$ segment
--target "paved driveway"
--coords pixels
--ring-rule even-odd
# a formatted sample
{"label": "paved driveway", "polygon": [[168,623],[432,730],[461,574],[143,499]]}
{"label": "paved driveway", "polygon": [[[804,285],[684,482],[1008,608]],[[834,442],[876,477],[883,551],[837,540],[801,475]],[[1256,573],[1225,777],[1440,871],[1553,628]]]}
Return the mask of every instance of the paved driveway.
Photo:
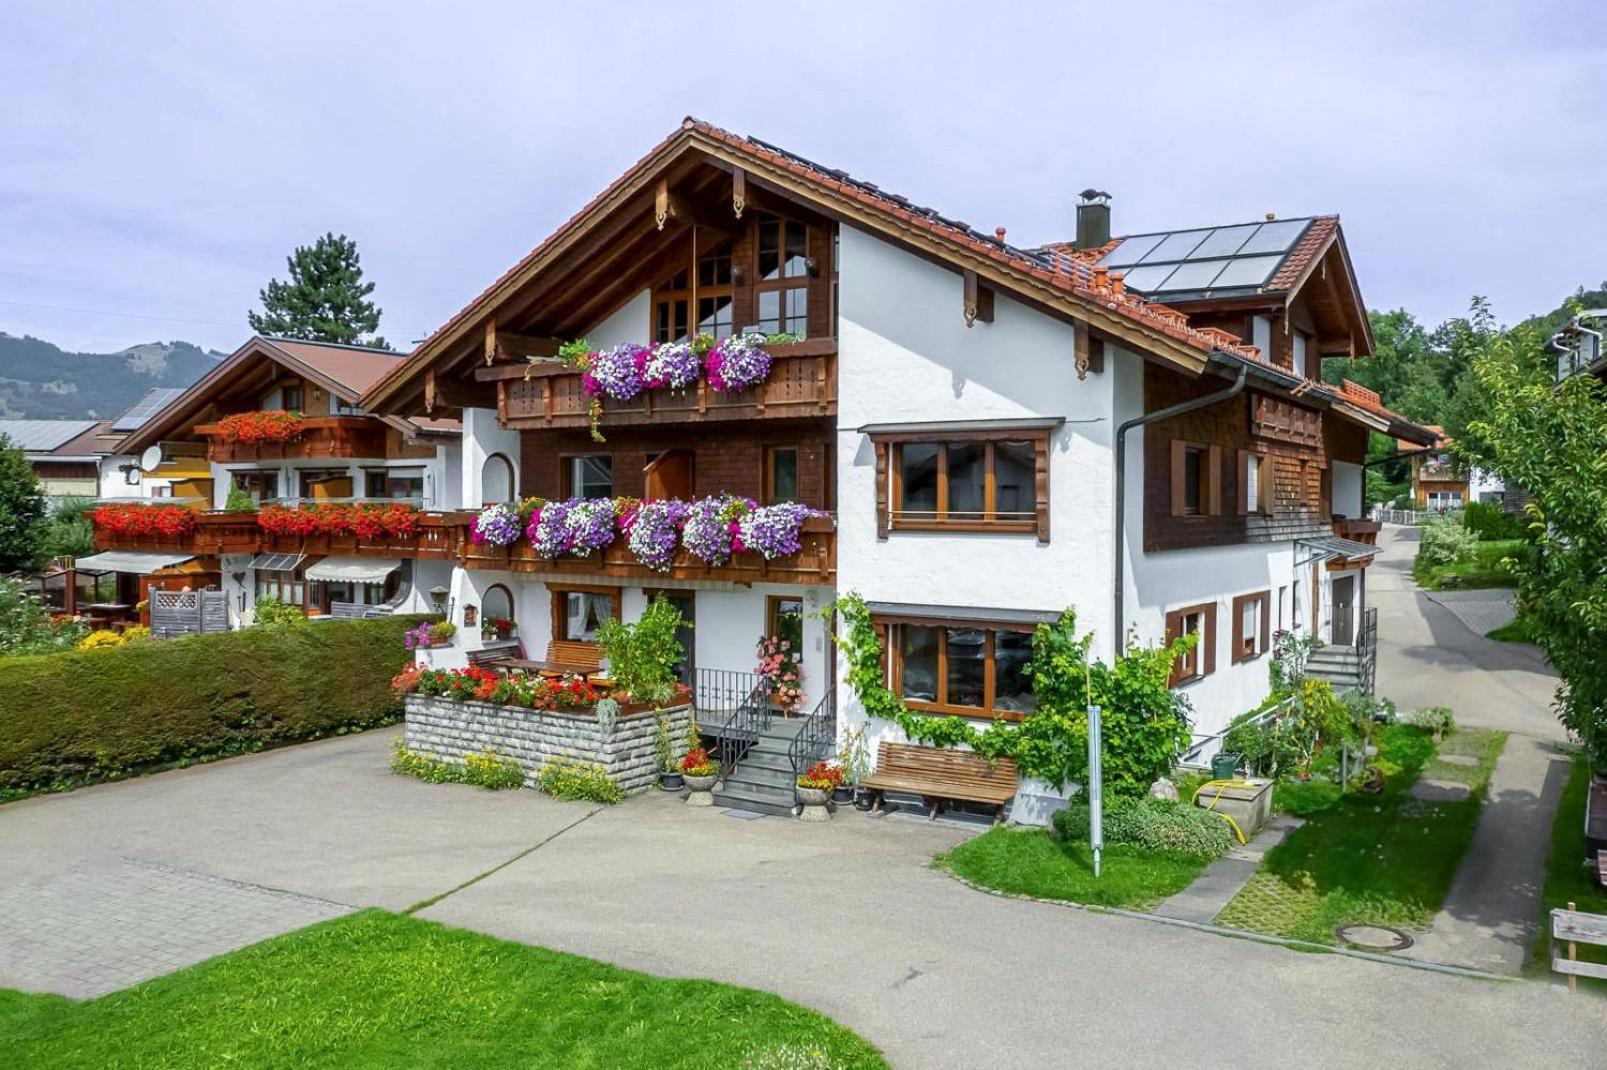
{"label": "paved driveway", "polygon": [[[49,979],[20,970],[19,934],[62,956],[86,944],[111,959],[124,952],[113,937],[131,923],[142,927],[151,971],[213,952],[195,945],[191,923],[215,908],[198,892],[194,911],[168,909],[165,876],[250,898],[223,909],[258,918],[254,929],[215,925],[233,946],[306,923],[302,909],[403,908],[497,870],[426,908],[421,916],[670,975],[705,976],[766,988],[826,1012],[885,1048],[896,1066],[1134,1066],[1231,1061],[1238,1066],[1600,1066],[1587,1045],[1607,1042],[1604,1004],[1538,984],[1494,985],[1332,956],[1309,955],[1142,921],[994,897],[970,890],[925,865],[932,853],[960,841],[971,831],[897,816],[876,821],[850,812],[821,827],[772,818],[743,821],[655,794],[606,810],[552,801],[527,791],[494,794],[391,777],[385,770],[391,732],[374,732],[0,808],[0,883],[12,923],[0,932],[0,986],[51,988]],[[153,875],[108,904],[105,890],[134,872]],[[49,923],[66,902],[76,922],[71,931]],[[130,978],[119,966],[106,984]]]}

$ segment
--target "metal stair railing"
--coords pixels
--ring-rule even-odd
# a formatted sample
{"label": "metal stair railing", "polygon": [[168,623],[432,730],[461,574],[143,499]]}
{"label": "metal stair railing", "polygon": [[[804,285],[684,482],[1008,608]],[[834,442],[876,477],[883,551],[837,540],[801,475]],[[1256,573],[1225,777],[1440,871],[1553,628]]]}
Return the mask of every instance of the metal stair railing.
{"label": "metal stair railing", "polygon": [[699,668],[696,673],[694,704],[700,726],[718,736],[718,757],[724,774],[729,775],[737,763],[758,740],[761,732],[769,726],[771,714],[770,696],[771,682],[757,673]]}
{"label": "metal stair railing", "polygon": [[1378,612],[1377,607],[1367,609],[1364,614],[1362,627],[1357,637],[1358,671],[1360,688],[1363,694],[1372,695],[1376,684],[1376,659]]}
{"label": "metal stair railing", "polygon": [[788,753],[795,781],[809,766],[830,754],[836,735],[835,683],[824,695],[816,706],[804,719],[795,738],[790,743]]}

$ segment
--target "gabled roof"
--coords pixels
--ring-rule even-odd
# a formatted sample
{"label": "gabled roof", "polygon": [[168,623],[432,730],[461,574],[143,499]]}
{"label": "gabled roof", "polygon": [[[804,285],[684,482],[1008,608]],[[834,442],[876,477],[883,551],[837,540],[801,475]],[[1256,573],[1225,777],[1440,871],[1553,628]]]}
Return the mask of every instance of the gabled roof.
{"label": "gabled roof", "polygon": [[126,411],[111,422],[111,430],[121,433],[127,433],[138,429],[141,425],[184,392],[183,387],[159,387],[148,390],[145,395]]}
{"label": "gabled roof", "polygon": [[[195,383],[145,419],[122,443],[122,452],[135,453],[186,428],[222,391],[247,378],[258,361],[268,360],[315,383],[334,396],[354,404],[384,373],[403,362],[404,354],[358,346],[255,335]],[[389,416],[381,418],[407,433],[455,433],[459,429],[454,421],[415,421]]]}
{"label": "gabled roof", "polygon": [[611,214],[650,193],[652,182],[674,161],[694,152],[716,167],[742,170],[752,179],[781,194],[958,268],[972,270],[986,283],[1078,317],[1134,347],[1197,373],[1213,352],[1238,348],[1241,340],[1222,331],[1204,331],[1190,326],[1185,315],[1131,291],[1107,271],[1074,256],[1010,246],[1000,234],[990,235],[836,169],[829,168],[755,138],[738,136],[690,117],[669,136],[424,341],[411,357],[390,371],[363,399],[370,408],[394,403],[424,370],[462,346],[475,328],[484,328],[505,300],[534,279]]}
{"label": "gabled roof", "polygon": [[0,435],[4,435],[12,445],[28,453],[49,453],[96,427],[96,420],[0,420]]}

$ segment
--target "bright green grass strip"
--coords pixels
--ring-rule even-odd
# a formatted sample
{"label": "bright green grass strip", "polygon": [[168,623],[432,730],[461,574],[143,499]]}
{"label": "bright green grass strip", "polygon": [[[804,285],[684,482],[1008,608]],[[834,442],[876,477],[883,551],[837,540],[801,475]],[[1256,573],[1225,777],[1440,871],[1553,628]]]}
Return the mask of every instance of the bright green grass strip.
{"label": "bright green grass strip", "polygon": [[[1565,908],[1570,901],[1582,912],[1607,915],[1607,891],[1594,883],[1584,865],[1584,822],[1589,783],[1588,763],[1575,760],[1556,811],[1541,897],[1540,933],[1526,971],[1535,976],[1550,976],[1550,909]],[[1588,961],[1607,963],[1607,949],[1579,945],[1579,957]],[[1579,983],[1607,990],[1607,982],[1582,977]]]}
{"label": "bright green grass strip", "polygon": [[1439,910],[1474,833],[1488,777],[1505,741],[1505,734],[1471,729],[1455,733],[1442,744],[1440,752],[1472,754],[1480,759],[1475,768],[1434,760],[1423,766],[1422,777],[1468,783],[1473,796],[1461,802],[1428,803],[1410,798],[1411,766],[1418,762],[1425,737],[1403,725],[1383,732],[1382,758],[1410,757],[1408,768],[1392,778],[1382,796],[1349,793],[1330,809],[1314,814],[1267,855],[1261,868],[1216,919],[1219,924],[1316,942],[1334,943],[1333,928],[1344,923],[1365,922],[1425,929]]}
{"label": "bright green grass strip", "polygon": [[1497,641],[1513,643],[1525,643],[1538,646],[1538,640],[1535,626],[1529,618],[1518,616],[1506,625],[1493,629],[1486,633],[1486,637]]}
{"label": "bright green grass strip", "polygon": [[[497,1067],[886,1067],[871,1045],[823,1016],[766,993],[711,982],[661,979],[582,958],[378,911],[367,911],[273,939],[112,995],[81,1004],[11,993],[0,996],[6,1065],[33,1068],[337,1068],[449,1066],[456,1070]],[[687,965],[693,969],[707,947],[689,946]]]}
{"label": "bright green grass strip", "polygon": [[1430,590],[1447,589],[1507,588],[1517,585],[1514,576],[1500,564],[1504,558],[1517,555],[1525,544],[1523,539],[1481,541],[1477,544],[1473,560],[1447,565],[1430,566],[1414,562],[1413,575],[1419,585]]}
{"label": "bright green grass strip", "polygon": [[1003,892],[1096,905],[1146,909],[1189,885],[1210,860],[1188,855],[1155,853],[1127,844],[1106,846],[1102,854],[1101,877],[1093,877],[1091,849],[1084,843],[1061,843],[1046,831],[995,828],[937,857],[936,863],[973,884]]}

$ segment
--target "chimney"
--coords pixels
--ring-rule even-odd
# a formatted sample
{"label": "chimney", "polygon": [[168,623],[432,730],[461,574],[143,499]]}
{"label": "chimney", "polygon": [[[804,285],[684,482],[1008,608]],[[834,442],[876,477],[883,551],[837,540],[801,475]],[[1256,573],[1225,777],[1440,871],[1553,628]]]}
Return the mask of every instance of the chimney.
{"label": "chimney", "polygon": [[1082,250],[1100,247],[1109,241],[1111,235],[1109,193],[1090,188],[1081,192],[1081,200],[1077,207],[1077,228],[1075,248]]}

